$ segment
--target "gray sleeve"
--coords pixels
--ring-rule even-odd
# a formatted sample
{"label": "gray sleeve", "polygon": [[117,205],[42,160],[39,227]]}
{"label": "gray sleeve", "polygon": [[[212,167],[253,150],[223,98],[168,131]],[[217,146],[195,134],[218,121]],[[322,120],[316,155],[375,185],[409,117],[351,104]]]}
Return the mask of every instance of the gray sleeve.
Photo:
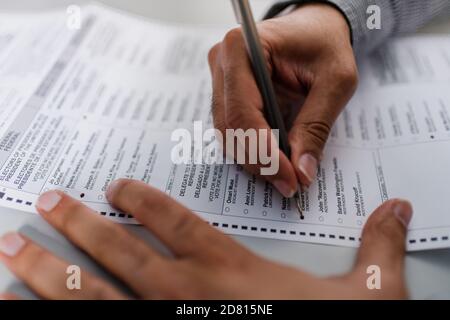
{"label": "gray sleeve", "polygon": [[[351,27],[352,33],[352,40],[356,51],[369,51],[375,48],[381,44],[389,37],[393,35],[414,31],[439,14],[450,14],[450,0],[299,0],[295,1],[280,1],[273,6],[269,11],[266,18],[276,15],[290,5],[314,2],[319,2],[328,3],[334,6],[342,12],[346,17]],[[376,5],[380,8],[381,16],[381,29],[369,29],[367,25],[367,21],[370,15],[367,10],[370,5]]]}

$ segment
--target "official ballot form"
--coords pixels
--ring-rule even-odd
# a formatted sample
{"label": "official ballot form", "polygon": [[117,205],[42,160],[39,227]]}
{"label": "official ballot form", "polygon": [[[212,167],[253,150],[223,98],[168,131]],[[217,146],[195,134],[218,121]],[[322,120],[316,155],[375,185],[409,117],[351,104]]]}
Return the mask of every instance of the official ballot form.
{"label": "official ballot form", "polygon": [[334,127],[314,184],[302,196],[305,219],[300,220],[293,201],[284,198],[268,183],[246,173],[238,165],[174,164],[171,160],[171,132],[177,128],[190,128],[195,120],[211,126],[211,82],[207,62],[209,48],[224,37],[225,29],[181,26],[148,21],[98,5],[81,7],[82,26],[78,29],[68,28],[66,11],[54,11],[31,14],[0,14],[0,206],[35,212],[35,203],[40,193],[53,189],[59,189],[82,201],[103,215],[121,223],[136,223],[132,216],[108,206],[104,191],[113,180],[122,177],[141,180],[165,192],[188,207],[212,225],[227,233],[242,235],[358,247],[362,228],[372,211],[389,198],[404,198],[413,202],[414,214],[407,240],[408,251],[450,247],[450,36],[409,37],[393,40],[376,52],[359,61],[361,77],[360,88]]}

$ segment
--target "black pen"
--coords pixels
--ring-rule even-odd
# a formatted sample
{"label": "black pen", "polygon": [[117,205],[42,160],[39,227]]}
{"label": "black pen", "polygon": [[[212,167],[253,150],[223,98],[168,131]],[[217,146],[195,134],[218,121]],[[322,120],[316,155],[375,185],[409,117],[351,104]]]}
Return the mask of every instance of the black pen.
{"label": "black pen", "polygon": [[[273,129],[278,129],[279,135],[279,149],[290,159],[291,152],[288,140],[288,137],[284,122],[280,111],[272,81],[266,66],[266,63],[261,44],[253,14],[248,0],[231,0],[233,5],[237,21],[242,27],[247,49],[252,65],[254,74],[264,105],[264,110],[266,119],[269,125]],[[297,209],[302,220],[304,218],[301,206],[301,201],[298,189],[294,196]]]}

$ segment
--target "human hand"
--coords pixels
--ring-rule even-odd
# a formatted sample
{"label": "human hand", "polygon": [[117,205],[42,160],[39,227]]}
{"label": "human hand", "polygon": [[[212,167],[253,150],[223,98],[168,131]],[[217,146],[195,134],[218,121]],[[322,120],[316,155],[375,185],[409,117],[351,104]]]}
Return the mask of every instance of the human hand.
{"label": "human hand", "polygon": [[[358,77],[356,65],[350,37],[350,29],[343,15],[335,8],[326,4],[306,4],[285,16],[259,23],[258,30],[278,99],[289,133],[289,142],[291,149],[291,159],[281,153],[279,157],[279,171],[274,175],[264,176],[286,197],[292,197],[299,182],[304,186],[309,186],[315,178],[318,164],[321,159],[323,149],[335,121],[355,91]],[[209,60],[213,81],[213,115],[215,127],[221,131],[226,138],[225,129],[270,129],[263,115],[263,103],[252,70],[241,29],[234,29],[227,34],[223,41],[210,50]],[[245,164],[245,169],[254,174],[259,175],[262,161],[255,165]],[[270,140],[268,140],[268,150],[270,150]]]}
{"label": "human hand", "polygon": [[[269,261],[254,254],[224,234],[218,231],[166,195],[141,182],[126,180],[117,180],[109,189],[107,195],[112,205],[132,215],[167,246],[174,256],[167,256],[158,252],[117,224],[102,217],[81,203],[58,191],[47,192],[40,197],[36,208],[44,219],[126,285],[141,299],[370,299],[374,298],[391,299],[402,299],[408,297],[404,279],[404,259],[406,227],[411,218],[412,210],[408,202],[397,200],[388,201],[371,215],[363,231],[361,246],[353,269],[345,275],[327,278],[320,278],[299,270]],[[41,297],[47,299],[131,299],[110,284],[82,269],[80,290],[69,290],[66,286],[68,262],[56,257],[23,235],[11,233],[0,238],[0,260],[20,279]],[[368,276],[366,270],[369,265],[378,265],[381,271],[381,290],[369,290],[366,285]],[[19,297],[4,294],[2,299],[15,299]]]}

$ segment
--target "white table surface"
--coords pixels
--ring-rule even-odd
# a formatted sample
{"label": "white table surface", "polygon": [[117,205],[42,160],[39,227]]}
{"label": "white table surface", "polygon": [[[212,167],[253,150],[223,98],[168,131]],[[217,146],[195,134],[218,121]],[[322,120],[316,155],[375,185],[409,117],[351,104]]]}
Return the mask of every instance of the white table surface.
{"label": "white table surface", "polygon": [[[236,237],[237,240],[257,253],[278,261],[305,269],[320,275],[330,275],[345,272],[351,268],[356,250],[347,248],[245,237]],[[227,25],[234,26],[234,17],[228,0],[105,0],[101,2],[145,16],[158,19],[194,24]],[[450,249],[413,253],[408,253],[406,260],[406,277],[412,298],[450,298]],[[20,230],[59,255],[89,269],[94,272],[106,277],[88,258],[74,248],[37,216],[9,209],[0,209],[0,234],[12,230]],[[70,4],[82,3],[86,1],[66,0],[16,0],[14,1],[0,1],[0,11],[31,11],[40,10],[52,7],[64,7]],[[9,290],[16,292],[26,297],[32,297],[26,288],[19,284],[9,272],[0,264],[0,291]],[[427,32],[450,33],[450,17],[440,17],[419,32]],[[253,0],[254,10],[260,17],[271,1],[269,0]],[[154,240],[140,227],[127,227],[154,244]]]}

